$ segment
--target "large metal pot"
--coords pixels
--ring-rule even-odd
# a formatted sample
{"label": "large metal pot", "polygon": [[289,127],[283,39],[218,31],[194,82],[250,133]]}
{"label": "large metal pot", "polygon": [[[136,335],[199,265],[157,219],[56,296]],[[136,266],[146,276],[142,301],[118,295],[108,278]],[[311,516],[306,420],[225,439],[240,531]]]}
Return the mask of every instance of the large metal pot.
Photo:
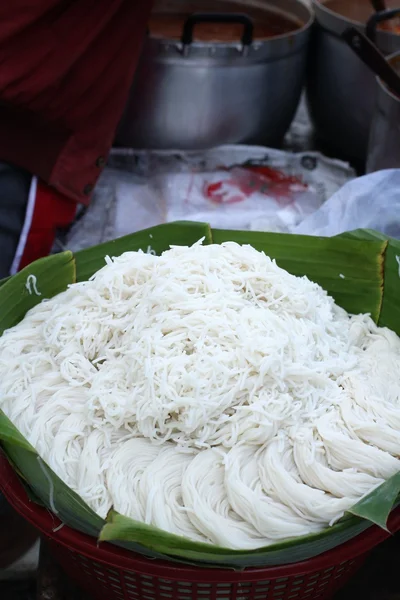
{"label": "large metal pot", "polygon": [[[267,39],[253,39],[251,22],[242,15],[243,38],[226,43],[202,42],[192,41],[197,18],[191,18],[186,23],[181,40],[163,39],[148,37],[126,109],[118,130],[116,140],[116,146],[157,149],[203,149],[231,143],[249,143],[269,145],[279,145],[294,116],[304,83],[308,40],[313,18],[312,11],[299,0],[249,0],[245,3],[236,2],[237,10],[246,13],[251,5],[264,11],[271,9],[298,19],[298,29],[290,33]],[[212,12],[221,11],[226,2],[214,0]],[[188,2],[181,0],[181,8]],[[234,18],[231,13],[223,18]]]}
{"label": "large metal pot", "polygon": [[[343,0],[347,13],[353,8],[354,18],[342,16],[330,8],[336,0],[313,0],[316,17],[316,22],[310,51],[307,90],[309,108],[317,136],[331,148],[338,155],[347,159],[364,162],[366,158],[370,128],[376,103],[376,85],[374,75],[353,52],[340,37],[347,27],[353,25],[365,32],[365,24],[373,12],[370,0]],[[377,31],[376,44],[384,54],[390,54],[400,49],[400,35],[382,31]],[[392,0],[386,3],[393,8],[400,2]]]}
{"label": "large metal pot", "polygon": [[[377,77],[378,95],[376,109],[370,133],[369,146],[367,165],[367,172],[369,173],[383,169],[400,168],[400,97],[396,95]],[[392,66],[400,73],[400,53],[396,53],[388,58]]]}

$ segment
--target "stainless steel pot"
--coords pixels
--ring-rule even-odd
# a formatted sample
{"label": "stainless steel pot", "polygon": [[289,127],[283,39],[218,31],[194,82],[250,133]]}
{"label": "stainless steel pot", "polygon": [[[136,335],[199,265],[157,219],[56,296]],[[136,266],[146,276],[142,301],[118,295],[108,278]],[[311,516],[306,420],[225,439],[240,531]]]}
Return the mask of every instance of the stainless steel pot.
{"label": "stainless steel pot", "polygon": [[[310,50],[307,89],[308,102],[311,116],[318,137],[340,156],[352,160],[365,161],[367,152],[369,133],[376,101],[376,87],[374,75],[352,51],[340,37],[346,28],[352,25],[365,32],[365,24],[340,15],[329,9],[329,1],[313,0],[316,17],[316,24]],[[400,49],[400,35],[379,31],[376,37],[376,42],[383,54],[390,54]],[[362,3],[370,4],[370,0],[362,0]],[[355,0],[347,0],[350,6]]]}
{"label": "stainless steel pot", "polygon": [[[392,93],[384,83],[377,77],[377,82],[378,94],[375,115],[373,120],[370,134],[367,165],[367,172],[369,173],[383,169],[400,168],[400,97]],[[387,57],[393,67],[400,73],[400,52]]]}
{"label": "stainless steel pot", "polygon": [[[117,132],[116,145],[126,147],[160,149],[203,149],[231,143],[250,143],[268,145],[279,145],[293,118],[300,98],[305,76],[307,46],[313,18],[312,11],[299,0],[247,0],[246,4],[237,5],[243,8],[252,4],[258,8],[272,9],[296,18],[304,25],[294,32],[265,40],[253,40],[251,22],[242,16],[244,31],[242,39],[231,43],[192,42],[192,34],[198,18],[188,19],[181,41],[148,38],[125,112]],[[225,15],[225,20],[233,15]]]}

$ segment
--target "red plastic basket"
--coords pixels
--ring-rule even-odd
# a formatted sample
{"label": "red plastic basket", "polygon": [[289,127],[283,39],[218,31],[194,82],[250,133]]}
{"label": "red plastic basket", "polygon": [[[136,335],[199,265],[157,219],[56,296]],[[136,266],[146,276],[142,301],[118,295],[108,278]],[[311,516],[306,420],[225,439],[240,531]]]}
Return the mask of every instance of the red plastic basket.
{"label": "red plastic basket", "polygon": [[[307,561],[276,567],[249,569],[238,571],[189,567],[158,560],[152,560],[106,543],[99,546],[94,538],[80,533],[66,526],[59,528],[61,522],[49,511],[30,501],[20,481],[4,455],[0,452],[0,488],[12,506],[48,539],[52,552],[66,573],[93,598],[101,600],[315,600],[326,600],[341,588],[363,563],[371,550],[391,535],[374,526],[348,543]],[[389,528],[393,532],[400,530],[400,508],[391,513]]]}

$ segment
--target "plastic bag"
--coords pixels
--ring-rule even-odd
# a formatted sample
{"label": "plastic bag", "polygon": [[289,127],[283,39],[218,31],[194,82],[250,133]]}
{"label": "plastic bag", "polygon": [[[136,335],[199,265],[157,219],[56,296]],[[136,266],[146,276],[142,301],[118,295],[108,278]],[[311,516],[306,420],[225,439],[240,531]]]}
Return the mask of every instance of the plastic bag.
{"label": "plastic bag", "polygon": [[321,206],[321,199],[311,185],[304,183],[300,177],[285,174],[281,171],[264,166],[253,166],[194,173],[171,173],[153,179],[154,196],[160,198],[162,205],[166,207],[166,221],[188,220],[209,222],[212,227],[226,229],[247,229],[287,232]]}
{"label": "plastic bag", "polygon": [[291,153],[269,148],[242,146],[222,147],[202,152],[176,152],[166,151],[154,152],[116,149],[110,156],[108,165],[97,184],[91,204],[63,239],[57,239],[57,250],[66,247],[75,251],[159,224],[181,219],[204,221],[218,228],[289,232],[314,211],[356,174],[346,163],[327,158],[316,152]]}
{"label": "plastic bag", "polygon": [[293,229],[292,233],[324,236],[331,236],[359,228],[373,229],[392,237],[400,239],[400,169],[393,169],[378,172],[355,179],[346,184],[336,193],[318,210]]}

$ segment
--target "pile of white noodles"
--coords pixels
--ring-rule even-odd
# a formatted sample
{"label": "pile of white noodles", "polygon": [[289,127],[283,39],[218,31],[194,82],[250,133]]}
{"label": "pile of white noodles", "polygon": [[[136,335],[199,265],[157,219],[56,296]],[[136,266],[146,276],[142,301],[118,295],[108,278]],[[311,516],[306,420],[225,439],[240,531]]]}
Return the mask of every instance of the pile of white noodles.
{"label": "pile of white noodles", "polygon": [[111,260],[88,282],[71,285],[67,291],[31,310],[22,322],[0,337],[0,407],[59,477],[104,518],[111,507],[129,517],[191,539],[237,549],[252,549],[326,528],[367,493],[399,471],[400,407],[400,340],[392,331],[378,328],[368,316],[349,316],[317,285],[304,278],[296,278],[280,268],[271,259],[251,247],[232,244],[202,246],[200,242],[192,247],[174,247],[160,257],[131,251]]}

